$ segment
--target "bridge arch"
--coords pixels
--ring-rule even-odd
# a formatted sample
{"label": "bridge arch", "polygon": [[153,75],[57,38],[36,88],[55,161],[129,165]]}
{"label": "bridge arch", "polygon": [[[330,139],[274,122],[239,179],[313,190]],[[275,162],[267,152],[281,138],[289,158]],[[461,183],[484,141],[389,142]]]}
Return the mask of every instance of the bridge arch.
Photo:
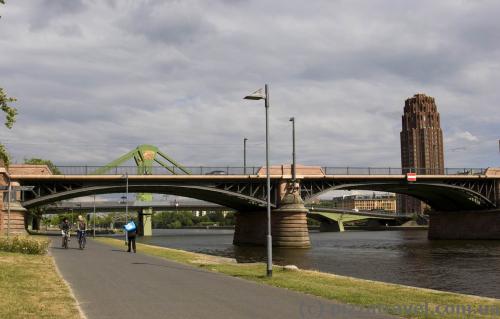
{"label": "bridge arch", "polygon": [[[470,210],[490,208],[495,208],[496,206],[491,200],[480,193],[465,187],[440,183],[427,183],[423,182],[417,183],[385,182],[372,182],[368,183],[343,183],[325,188],[313,194],[315,196],[328,191],[341,190],[354,190],[377,191],[381,191],[407,195],[414,197],[426,203],[435,209],[441,211],[455,211]],[[304,197],[311,197],[310,193]]]}
{"label": "bridge arch", "polygon": [[[260,209],[266,206],[266,201],[242,194],[211,187],[205,186],[170,184],[166,183],[152,184],[131,184],[128,188],[129,193],[152,193],[182,196],[205,201],[217,204],[240,211]],[[59,201],[91,195],[96,195],[118,193],[126,193],[126,185],[93,185],[85,187],[59,192],[39,197],[25,201],[21,204],[26,208],[41,206]]]}

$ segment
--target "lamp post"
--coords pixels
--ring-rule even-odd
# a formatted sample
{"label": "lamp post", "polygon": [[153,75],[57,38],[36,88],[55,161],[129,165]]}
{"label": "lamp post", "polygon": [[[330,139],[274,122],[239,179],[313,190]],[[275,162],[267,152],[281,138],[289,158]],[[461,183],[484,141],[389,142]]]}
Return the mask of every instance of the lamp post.
{"label": "lamp post", "polygon": [[272,247],[271,224],[271,215],[270,192],[270,184],[269,151],[269,122],[268,118],[269,108],[269,91],[268,86],[269,85],[265,84],[265,90],[263,94],[262,89],[260,89],[249,95],[244,97],[244,99],[255,100],[259,100],[264,99],[265,105],[265,111],[266,133],[266,164],[267,198],[267,276],[270,277],[272,276]]}
{"label": "lamp post", "polygon": [[[129,185],[128,176],[128,172],[125,173],[126,183],[126,192],[125,201],[126,215],[126,219],[125,224],[129,223],[128,222],[128,191]],[[125,243],[128,244],[128,233],[125,229]]]}
{"label": "lamp post", "polygon": [[244,175],[246,175],[246,143],[248,139],[245,137],[243,141],[244,146],[243,159],[243,165]]}
{"label": "lamp post", "polygon": [[292,117],[288,120],[292,122],[292,139],[293,145],[292,158],[292,168],[291,166],[292,172],[292,183],[294,183],[294,187],[295,187],[296,177],[296,161],[295,142],[295,119],[296,118]]}
{"label": "lamp post", "polygon": [[7,212],[8,211],[7,230],[7,236],[8,238],[10,234],[10,230],[11,204],[11,197],[12,187],[11,182],[10,175],[7,175],[9,180],[8,191]]}
{"label": "lamp post", "polygon": [[96,222],[96,206],[95,195],[94,193],[93,200],[93,238],[95,238],[96,232],[95,228]]}

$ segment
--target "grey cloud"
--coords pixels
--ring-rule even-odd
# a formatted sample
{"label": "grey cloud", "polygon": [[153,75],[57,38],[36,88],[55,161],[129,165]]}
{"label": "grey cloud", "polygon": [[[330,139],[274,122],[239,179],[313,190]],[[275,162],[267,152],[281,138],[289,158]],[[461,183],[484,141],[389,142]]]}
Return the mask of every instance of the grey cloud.
{"label": "grey cloud", "polygon": [[140,5],[135,7],[126,18],[119,21],[118,25],[131,32],[143,36],[152,41],[175,45],[176,44],[194,42],[200,37],[205,37],[214,32],[214,28],[205,18],[200,10],[195,7],[191,7],[186,4],[192,2],[170,1],[157,1],[148,6]]}
{"label": "grey cloud", "polygon": [[33,31],[39,31],[44,28],[51,24],[52,20],[53,20],[65,15],[70,15],[77,14],[84,11],[86,7],[83,0],[40,0],[42,1],[37,1],[36,6],[37,7],[34,11],[31,18],[30,29]]}
{"label": "grey cloud", "polygon": [[59,32],[60,32],[61,35],[66,36],[72,37],[73,36],[80,37],[83,35],[80,27],[76,25],[66,25],[61,27]]}

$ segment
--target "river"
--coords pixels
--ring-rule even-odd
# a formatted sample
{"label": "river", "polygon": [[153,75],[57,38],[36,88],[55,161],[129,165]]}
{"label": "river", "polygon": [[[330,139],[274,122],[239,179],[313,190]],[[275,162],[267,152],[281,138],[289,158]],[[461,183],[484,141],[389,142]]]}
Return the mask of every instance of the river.
{"label": "river", "polygon": [[[292,264],[305,269],[311,269],[360,278],[461,293],[500,298],[500,241],[428,241],[426,230],[403,230],[399,231],[348,231],[341,233],[324,233],[310,232],[312,247],[308,249],[273,249],[273,262],[280,265]],[[207,230],[187,229],[172,230],[154,230],[152,237],[139,238],[139,242],[202,253],[235,258],[239,262],[247,262],[264,261],[266,254],[265,247],[240,247],[232,245],[233,230]]]}

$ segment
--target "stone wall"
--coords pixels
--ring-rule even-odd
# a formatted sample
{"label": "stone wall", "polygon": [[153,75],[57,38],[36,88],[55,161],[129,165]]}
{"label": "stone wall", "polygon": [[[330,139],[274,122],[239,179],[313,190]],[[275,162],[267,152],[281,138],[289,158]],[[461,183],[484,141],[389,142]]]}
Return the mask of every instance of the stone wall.
{"label": "stone wall", "polygon": [[500,179],[496,180],[496,202],[497,208],[500,208]]}
{"label": "stone wall", "polygon": [[[5,234],[9,230],[11,234],[22,234],[26,233],[25,226],[25,221],[26,209],[21,206],[19,202],[15,200],[15,196],[13,193],[12,196],[10,206],[10,215],[9,212],[9,208],[6,201],[7,197],[7,191],[0,191],[0,233]],[[0,186],[8,186],[8,176],[5,168],[0,168]],[[20,185],[14,181],[11,186]]]}
{"label": "stone wall", "polygon": [[449,239],[453,240],[462,239],[500,239],[500,209],[495,210],[450,212],[435,212],[430,215],[429,230],[428,235],[429,239]]}
{"label": "stone wall", "polygon": [[11,204],[10,215],[10,223],[9,220],[9,215],[6,206],[3,212],[3,233],[7,233],[7,230],[9,230],[11,234],[26,234],[25,220],[26,210],[22,207],[16,202]]}
{"label": "stone wall", "polygon": [[[3,229],[4,211],[4,197],[7,192],[5,191],[0,190],[0,232],[1,234]],[[6,172],[5,168],[1,167],[0,168],[0,186],[5,187],[3,186],[8,186],[8,181]]]}
{"label": "stone wall", "polygon": [[[296,167],[296,172],[297,176],[306,175],[318,175],[322,176],[326,174],[324,172],[321,166],[308,166],[297,164]],[[275,175],[286,176],[291,176],[292,174],[291,165],[276,165],[270,166],[270,175],[277,176]],[[257,173],[257,175],[262,176],[266,176],[266,166],[262,166]]]}
{"label": "stone wall", "polygon": [[53,175],[53,174],[47,165],[41,165],[21,164],[11,164],[8,170],[9,174],[14,175]]}

